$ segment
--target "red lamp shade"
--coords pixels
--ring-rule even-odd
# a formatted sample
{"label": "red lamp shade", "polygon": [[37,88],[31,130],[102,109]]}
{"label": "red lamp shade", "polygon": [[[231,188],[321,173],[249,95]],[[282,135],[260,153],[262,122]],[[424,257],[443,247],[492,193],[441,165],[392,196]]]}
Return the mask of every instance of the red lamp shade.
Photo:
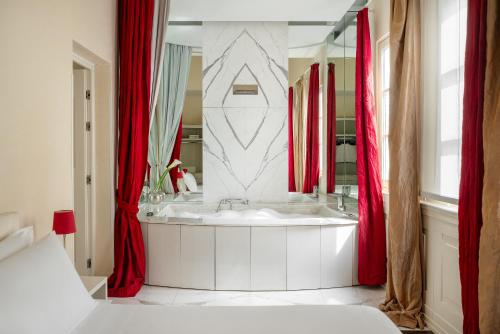
{"label": "red lamp shade", "polygon": [[53,218],[53,231],[57,234],[71,234],[76,232],[76,226],[73,211],[71,210],[63,210],[59,211],[55,211]]}

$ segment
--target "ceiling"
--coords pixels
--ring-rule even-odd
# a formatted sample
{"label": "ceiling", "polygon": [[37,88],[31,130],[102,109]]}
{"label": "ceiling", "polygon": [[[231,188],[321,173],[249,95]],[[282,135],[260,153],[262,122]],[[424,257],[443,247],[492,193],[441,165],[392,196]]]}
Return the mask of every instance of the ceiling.
{"label": "ceiling", "polygon": [[[306,46],[315,46],[315,45],[323,42],[328,34],[333,30],[333,26],[288,26],[288,45],[290,49],[290,52],[301,54],[299,48]],[[178,25],[170,25],[167,29],[167,41],[171,43],[191,46],[197,48],[201,48],[203,35],[202,26],[198,25],[190,25],[186,26]],[[305,55],[301,56],[292,56],[295,57],[305,57]]]}
{"label": "ceiling", "polygon": [[241,0],[171,0],[169,18],[172,21],[335,21],[339,20],[350,7],[355,0]]}
{"label": "ceiling", "polygon": [[352,24],[345,28],[345,29],[335,40],[329,39],[327,47],[327,57],[355,57],[356,51],[356,25]]}
{"label": "ceiling", "polygon": [[[252,0],[171,0],[169,21],[192,21],[196,22],[209,21],[289,21],[326,22],[326,25],[290,25],[288,30],[289,57],[309,57],[316,54],[318,48],[317,44],[322,43],[334,27],[334,22],[339,21],[351,6],[354,0]],[[167,42],[191,46],[201,49],[202,41],[202,25],[169,25],[167,32]]]}

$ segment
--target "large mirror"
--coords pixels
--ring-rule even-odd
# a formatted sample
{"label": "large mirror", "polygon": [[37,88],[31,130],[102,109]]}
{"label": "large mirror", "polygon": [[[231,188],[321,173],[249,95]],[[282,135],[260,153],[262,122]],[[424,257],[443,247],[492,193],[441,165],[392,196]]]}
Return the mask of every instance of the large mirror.
{"label": "large mirror", "polygon": [[334,65],[335,80],[336,134],[335,192],[342,192],[342,186],[350,186],[352,193],[356,193],[357,185],[356,160],[356,136],[355,113],[355,73],[356,39],[356,13],[348,12],[327,39],[327,62]]}
{"label": "large mirror", "polygon": [[[301,25],[297,26],[288,25],[288,86],[293,92],[292,104],[293,108],[292,116],[294,120],[287,125],[293,124],[293,140],[297,139],[297,133],[302,133],[302,138],[293,143],[294,159],[295,187],[289,189],[289,201],[313,200],[318,192],[324,192],[324,188],[328,188],[330,193],[355,200],[357,196],[356,141],[355,110],[355,66],[356,44],[356,12],[348,12],[334,25],[320,25],[305,28]],[[184,201],[203,201],[204,190],[203,177],[205,170],[203,164],[204,140],[203,125],[203,57],[200,39],[189,39],[179,33],[174,33],[180,28],[172,25],[168,40],[173,45],[192,45],[189,49],[189,66],[185,69],[186,77],[185,93],[182,108],[182,118],[180,131],[178,159],[182,161],[181,170],[192,177],[197,185],[197,191],[174,195],[167,194],[168,199]],[[305,152],[304,126],[306,122],[310,72],[311,66],[315,63],[319,64],[319,119],[318,129],[320,140],[320,177],[313,191],[303,191]],[[327,149],[321,145],[326,145],[327,129],[330,124],[326,111],[328,92],[329,65],[334,71],[335,145],[330,151],[335,151],[335,186],[324,187],[327,170]],[[191,29],[201,32],[202,26],[196,26]],[[303,34],[304,29],[315,34]],[[307,196],[302,196],[302,192],[308,192]],[[299,129],[294,127],[298,124],[302,124]],[[151,184],[152,191],[155,184]]]}
{"label": "large mirror", "polygon": [[180,155],[180,159],[183,164],[183,168],[193,175],[197,183],[197,192],[202,193],[203,187],[203,147],[202,143],[203,137],[202,128],[202,56],[200,52],[193,52],[192,54],[186,93],[182,113],[182,138]]}

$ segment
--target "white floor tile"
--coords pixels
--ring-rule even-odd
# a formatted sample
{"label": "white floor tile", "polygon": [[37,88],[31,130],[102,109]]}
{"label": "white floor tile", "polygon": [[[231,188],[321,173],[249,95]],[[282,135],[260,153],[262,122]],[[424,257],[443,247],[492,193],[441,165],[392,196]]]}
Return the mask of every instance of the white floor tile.
{"label": "white floor tile", "polygon": [[362,298],[360,298],[358,292],[355,287],[347,287],[343,288],[337,288],[327,289],[321,290],[322,295],[324,300],[324,304],[331,305],[358,305],[363,303]]}
{"label": "white floor tile", "polygon": [[247,292],[218,291],[191,290],[185,289],[180,289],[177,293],[173,303],[173,305],[203,305],[207,303],[236,297],[248,294]]}
{"label": "white floor tile", "polygon": [[294,305],[319,305],[324,304],[324,300],[320,290],[304,290],[300,291],[288,291],[266,292],[256,292],[255,295],[272,300],[282,301]]}
{"label": "white floor tile", "polygon": [[112,297],[114,298],[109,298],[112,304],[129,304],[134,305],[141,304],[141,303],[138,299],[134,298],[120,298]]}
{"label": "white floor tile", "polygon": [[172,304],[175,298],[178,289],[162,287],[154,286],[150,286],[144,285],[141,289],[135,298],[139,300],[142,304],[150,304],[167,305]]}
{"label": "white floor tile", "polygon": [[384,301],[385,297],[385,288],[383,287],[373,287],[359,286],[355,288],[359,297],[364,305],[376,306],[376,307]]}
{"label": "white floor tile", "polygon": [[233,298],[223,299],[211,302],[204,304],[204,306],[265,306],[286,305],[293,305],[292,303],[288,303],[283,301],[270,299],[269,298],[265,298],[251,294],[247,294],[249,295],[245,295]]}

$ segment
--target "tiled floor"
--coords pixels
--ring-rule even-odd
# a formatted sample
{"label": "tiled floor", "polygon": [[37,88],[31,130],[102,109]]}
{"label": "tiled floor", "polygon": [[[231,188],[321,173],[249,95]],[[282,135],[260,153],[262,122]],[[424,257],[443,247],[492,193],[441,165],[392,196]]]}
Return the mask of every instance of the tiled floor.
{"label": "tiled floor", "polygon": [[[281,305],[366,305],[376,307],[383,302],[385,295],[385,291],[383,287],[366,287],[362,286],[314,290],[288,291],[262,292],[228,291],[214,291],[168,288],[164,287],[150,286],[144,286],[136,296],[132,298],[111,298],[113,303],[124,304],[146,304],[183,306],[188,305],[211,306],[258,306]],[[419,333],[428,334],[433,332],[427,331],[419,331]],[[403,333],[406,333],[402,327]],[[406,331],[410,333],[415,331]]]}
{"label": "tiled floor", "polygon": [[244,306],[253,305],[257,306],[278,305],[339,305],[343,304],[360,305],[369,305],[375,307],[383,301],[385,294],[383,287],[372,288],[364,287],[353,287],[313,290],[291,291],[261,292],[221,291],[213,291],[167,288],[163,287],[149,286],[144,286],[135,298],[116,298],[112,299],[112,303],[141,304],[178,305],[223,306]]}

